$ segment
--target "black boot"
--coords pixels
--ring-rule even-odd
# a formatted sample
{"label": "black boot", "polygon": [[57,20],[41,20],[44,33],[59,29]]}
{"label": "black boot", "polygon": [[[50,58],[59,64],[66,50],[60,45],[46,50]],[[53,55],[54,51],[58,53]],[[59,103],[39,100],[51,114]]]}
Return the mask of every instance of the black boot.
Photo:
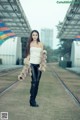
{"label": "black boot", "polygon": [[30,97],[30,101],[28,102],[30,102],[30,106],[35,107],[39,107],[39,106],[36,102],[34,98],[33,99],[31,95]]}
{"label": "black boot", "polygon": [[35,107],[39,107],[39,106],[36,102],[34,103],[30,103],[30,106]]}
{"label": "black boot", "polygon": [[30,95],[30,99],[29,103],[30,101],[30,106],[36,107],[40,106],[36,103],[35,99],[36,99],[35,93],[36,87],[36,83],[32,83],[31,86],[30,92],[31,96]]}

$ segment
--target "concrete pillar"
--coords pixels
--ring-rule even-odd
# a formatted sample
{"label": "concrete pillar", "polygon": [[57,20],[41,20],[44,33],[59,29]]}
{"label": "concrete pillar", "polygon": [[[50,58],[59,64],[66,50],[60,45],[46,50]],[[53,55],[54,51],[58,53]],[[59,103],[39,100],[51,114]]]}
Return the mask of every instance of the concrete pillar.
{"label": "concrete pillar", "polygon": [[72,45],[71,54],[72,67],[80,67],[80,41],[73,41]]}

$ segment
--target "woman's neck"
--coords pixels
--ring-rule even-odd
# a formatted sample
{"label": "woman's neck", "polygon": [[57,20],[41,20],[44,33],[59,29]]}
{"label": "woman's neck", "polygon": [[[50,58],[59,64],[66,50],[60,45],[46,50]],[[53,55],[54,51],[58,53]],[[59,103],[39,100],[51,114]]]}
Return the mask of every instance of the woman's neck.
{"label": "woman's neck", "polygon": [[38,42],[33,40],[33,43],[37,43]]}

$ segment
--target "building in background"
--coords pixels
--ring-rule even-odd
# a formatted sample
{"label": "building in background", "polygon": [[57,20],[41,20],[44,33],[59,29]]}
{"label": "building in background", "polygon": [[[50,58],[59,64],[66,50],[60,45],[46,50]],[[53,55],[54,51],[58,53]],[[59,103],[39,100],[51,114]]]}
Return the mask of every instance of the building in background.
{"label": "building in background", "polygon": [[10,38],[10,39],[5,41],[1,46],[0,44],[0,59],[2,60],[2,64],[7,65],[16,65],[22,58],[22,47],[21,38],[19,37],[13,37],[15,38]]}
{"label": "building in background", "polygon": [[53,48],[53,29],[44,28],[46,29],[41,29],[41,40],[45,46],[49,46],[49,47]]}

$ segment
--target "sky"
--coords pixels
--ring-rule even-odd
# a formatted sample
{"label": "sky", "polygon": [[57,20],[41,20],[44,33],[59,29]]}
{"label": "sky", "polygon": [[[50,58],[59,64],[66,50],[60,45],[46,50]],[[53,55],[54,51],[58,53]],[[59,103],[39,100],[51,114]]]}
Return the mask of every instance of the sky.
{"label": "sky", "polygon": [[[54,33],[53,31],[53,49],[56,49],[57,47],[58,42],[59,44],[59,40],[57,37],[56,39],[57,33],[56,25],[59,23],[60,20],[62,22],[63,21],[67,11],[69,7],[70,3],[59,3],[62,1],[67,1],[65,0],[20,0],[20,2],[22,6],[26,16],[28,20],[32,30],[35,29],[39,31],[39,33],[41,29],[44,28],[48,28],[53,29]],[[66,0],[69,1],[71,0]]]}

